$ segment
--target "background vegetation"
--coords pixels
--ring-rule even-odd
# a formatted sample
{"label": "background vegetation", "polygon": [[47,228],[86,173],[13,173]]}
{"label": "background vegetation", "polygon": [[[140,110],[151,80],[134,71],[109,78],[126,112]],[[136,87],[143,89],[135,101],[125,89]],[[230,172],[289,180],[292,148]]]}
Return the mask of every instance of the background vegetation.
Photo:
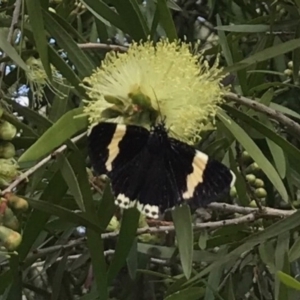
{"label": "background vegetation", "polygon": [[[234,0],[230,1],[116,0],[9,0],[0,2],[1,94],[1,100],[4,111],[1,117],[0,136],[2,140],[11,140],[16,152],[9,146],[13,154],[1,151],[0,175],[3,197],[0,204],[0,237],[3,245],[0,260],[0,299],[79,299],[84,300],[103,299],[206,299],[278,299],[295,300],[300,298],[300,236],[300,212],[295,210],[300,203],[300,107],[299,84],[300,48],[300,0],[262,1]],[[86,96],[80,82],[97,67],[108,51],[125,51],[131,41],[146,40],[148,36],[155,41],[164,35],[172,41],[178,37],[193,43],[200,39],[207,59],[212,63],[219,52],[227,76],[223,84],[233,86],[217,116],[217,131],[205,132],[199,148],[229,165],[237,175],[236,189],[226,201],[229,205],[211,204],[209,211],[199,211],[191,217],[188,207],[181,207],[173,213],[174,225],[169,216],[165,221],[154,222],[140,218],[136,210],[127,210],[121,216],[114,205],[109,186],[93,176],[86,159],[86,118],[73,118],[82,113],[82,101]],[[12,156],[17,160],[23,175],[17,176]],[[30,207],[24,212],[26,204],[8,192],[12,192],[28,201]],[[14,127],[19,132],[15,137]]]}

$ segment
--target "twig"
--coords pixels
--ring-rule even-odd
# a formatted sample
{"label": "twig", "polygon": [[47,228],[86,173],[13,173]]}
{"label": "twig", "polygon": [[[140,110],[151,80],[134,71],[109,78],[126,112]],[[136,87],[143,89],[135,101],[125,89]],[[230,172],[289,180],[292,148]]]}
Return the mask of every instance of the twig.
{"label": "twig", "polygon": [[[207,229],[205,230],[214,229],[226,226],[252,222],[261,216],[256,213],[251,213],[244,216],[232,219],[213,222],[197,223],[193,225],[193,230],[200,229]],[[168,225],[170,226],[150,227],[140,228],[138,229],[136,234],[139,235],[147,233],[148,233],[171,232],[175,230],[175,229],[174,225]],[[101,235],[102,239],[105,239],[117,237],[119,235],[119,231],[115,231],[113,232],[105,233]]]}
{"label": "twig", "polygon": [[111,50],[116,51],[125,52],[129,49],[126,47],[117,45],[113,45],[101,43],[80,43],[78,44],[77,44],[79,48],[84,49],[100,49]]}
{"label": "twig", "polygon": [[[43,159],[35,165],[19,176],[5,189],[1,192],[2,195],[6,194],[4,193],[10,192],[16,187],[23,181],[27,179],[32,174],[44,165],[53,158],[53,155],[57,154],[55,153],[60,153],[64,151],[67,147],[66,145],[63,145],[60,147],[52,153]],[[86,132],[83,133],[71,139],[72,142],[76,142],[86,135]]]}
{"label": "twig", "polygon": [[223,203],[217,203],[215,202],[208,205],[208,208],[215,210],[219,210],[229,212],[242,214],[259,213],[261,217],[265,216],[278,217],[282,218],[287,217],[291,215],[296,212],[298,211],[296,210],[285,210],[277,209],[266,207],[262,207],[262,211],[259,211],[258,208],[246,207],[245,207]]}
{"label": "twig", "polygon": [[244,105],[257,111],[261,112],[265,114],[269,117],[275,120],[276,120],[289,129],[295,134],[296,138],[300,139],[300,126],[299,124],[283,114],[265,105],[258,102],[231,92],[228,92],[225,96],[225,98],[232,100],[236,102]]}

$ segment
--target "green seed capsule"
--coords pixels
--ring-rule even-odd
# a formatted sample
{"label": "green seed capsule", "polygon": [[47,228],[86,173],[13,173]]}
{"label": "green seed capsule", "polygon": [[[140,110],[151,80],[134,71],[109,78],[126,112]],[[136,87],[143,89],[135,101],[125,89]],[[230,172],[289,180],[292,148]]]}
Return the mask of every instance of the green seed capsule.
{"label": "green seed capsule", "polygon": [[258,178],[257,177],[254,183],[254,186],[258,188],[263,187],[264,187],[264,181]]}
{"label": "green seed capsule", "polygon": [[292,76],[293,72],[291,69],[286,69],[285,71],[284,69],[284,74],[287,76]]}
{"label": "green seed capsule", "polygon": [[257,208],[257,205],[255,200],[251,200],[251,202],[249,204],[250,207]]}
{"label": "green seed capsule", "polygon": [[242,158],[244,162],[250,161],[251,159],[251,157],[247,151],[243,151],[242,154]]}
{"label": "green seed capsule", "polygon": [[230,190],[230,196],[232,197],[236,197],[237,193],[236,188],[233,186]]}
{"label": "green seed capsule", "polygon": [[17,132],[17,130],[15,126],[6,121],[2,121],[0,124],[0,139],[5,140],[12,140],[15,136]]}
{"label": "green seed capsule", "polygon": [[8,159],[14,157],[16,153],[15,148],[13,144],[9,142],[2,142],[0,145],[0,157]]}
{"label": "green seed capsule", "polygon": [[257,177],[253,174],[247,174],[246,176],[246,180],[251,184],[253,184],[255,182],[256,178]]}
{"label": "green seed capsule", "polygon": [[263,188],[257,188],[255,191],[255,195],[259,198],[265,198],[267,195],[267,193],[265,189]]}
{"label": "green seed capsule", "polygon": [[245,171],[248,173],[254,172],[260,170],[260,168],[256,162],[254,162],[248,166]]}
{"label": "green seed capsule", "polygon": [[16,249],[21,243],[22,239],[22,237],[18,232],[14,231],[13,230],[3,226],[0,226],[0,239],[3,243],[5,248],[10,251],[12,251]]}

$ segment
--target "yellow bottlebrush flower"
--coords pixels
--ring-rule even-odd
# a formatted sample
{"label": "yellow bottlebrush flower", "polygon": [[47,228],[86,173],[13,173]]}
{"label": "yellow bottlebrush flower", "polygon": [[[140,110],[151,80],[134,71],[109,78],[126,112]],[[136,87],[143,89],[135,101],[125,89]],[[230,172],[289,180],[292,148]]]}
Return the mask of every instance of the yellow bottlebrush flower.
{"label": "yellow bottlebrush flower", "polygon": [[[65,97],[65,95],[52,84],[47,75],[40,60],[33,57],[30,57],[26,62],[29,70],[26,75],[27,75],[28,82],[34,95],[38,99],[36,100],[41,100],[45,96],[44,91],[46,85],[54,93],[60,97]],[[71,86],[69,86],[65,83],[64,79],[51,64],[52,78],[53,82],[59,85],[66,87],[71,88]]]}
{"label": "yellow bottlebrush flower", "polygon": [[210,127],[213,122],[217,107],[222,100],[225,89],[220,85],[220,81],[223,77],[222,71],[218,66],[218,60],[210,69],[202,54],[193,54],[190,50],[192,45],[179,41],[171,42],[163,40],[154,45],[150,40],[144,43],[133,43],[126,53],[109,52],[100,67],[96,69],[92,75],[83,80],[84,85],[91,100],[86,103],[85,111],[92,126],[100,121],[108,120],[115,122],[128,124],[132,123],[147,127],[160,119],[160,115],[166,118],[166,126],[170,131],[170,135],[192,144],[199,139],[201,130]]}

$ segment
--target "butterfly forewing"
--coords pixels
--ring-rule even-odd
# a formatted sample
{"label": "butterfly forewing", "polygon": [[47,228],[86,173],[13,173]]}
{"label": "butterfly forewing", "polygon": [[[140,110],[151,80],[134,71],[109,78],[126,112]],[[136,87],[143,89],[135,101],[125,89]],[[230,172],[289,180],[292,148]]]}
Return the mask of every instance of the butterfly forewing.
{"label": "butterfly forewing", "polygon": [[119,171],[119,169],[123,167],[139,154],[141,150],[145,146],[149,136],[149,132],[144,128],[137,126],[127,126],[120,124],[102,122],[93,127],[88,137],[88,150],[90,159],[94,169],[99,175],[104,174],[109,175]]}

